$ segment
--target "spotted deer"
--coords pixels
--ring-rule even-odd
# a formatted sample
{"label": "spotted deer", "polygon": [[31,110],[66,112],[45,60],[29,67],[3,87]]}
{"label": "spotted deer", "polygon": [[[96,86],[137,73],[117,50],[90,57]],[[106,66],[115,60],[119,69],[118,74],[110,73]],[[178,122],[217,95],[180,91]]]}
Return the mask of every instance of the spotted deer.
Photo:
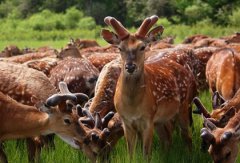
{"label": "spotted deer", "polygon": [[[210,114],[208,111],[202,103],[199,98],[195,97],[193,100],[193,102],[196,106],[196,110],[193,111],[193,113],[202,115],[206,118],[212,123],[218,127],[224,128],[229,121],[235,114],[236,111],[237,113],[240,109],[240,101],[239,103],[240,90],[238,90],[238,91],[234,96],[232,99],[226,101],[221,95],[217,92],[214,93],[212,99],[212,110]],[[208,149],[210,144],[203,139],[202,143],[201,144],[201,148],[202,150],[206,150]]]}
{"label": "spotted deer", "polygon": [[92,65],[90,61],[85,58],[74,58],[68,57],[58,62],[56,66],[51,69],[50,74],[50,78],[49,78],[52,84],[57,87],[58,83],[61,81],[63,81],[67,83],[68,87],[71,92],[81,92],[91,96],[93,95],[95,86],[99,73],[98,69]]}
{"label": "spotted deer", "polygon": [[[9,96],[4,94],[0,91],[0,115],[2,122],[0,125],[0,142],[7,140],[22,138],[32,137],[40,135],[44,135],[54,133],[67,143],[76,148],[80,147],[75,143],[75,139],[82,142],[82,135],[84,131],[83,126],[79,121],[79,119],[76,113],[70,109],[69,111],[66,105],[66,101],[68,100],[76,102],[78,98],[81,100],[86,100],[87,96],[80,93],[76,94],[54,94],[47,99],[45,103],[40,102],[36,105],[38,107],[26,105],[19,103]],[[7,159],[3,149],[0,149],[0,157],[3,162],[7,162]],[[66,85],[64,82],[59,84],[60,89]]]}
{"label": "spotted deer", "polygon": [[209,86],[210,90],[212,94],[216,91],[218,91],[220,95],[222,95],[224,99],[228,100],[232,98],[236,92],[240,87],[240,54],[231,49],[227,48],[225,48],[216,52],[212,55],[207,63],[206,68],[206,76]]}
{"label": "spotted deer", "polygon": [[204,90],[209,89],[208,86],[206,79],[206,66],[208,61],[213,54],[214,53],[220,49],[216,47],[201,47],[203,48],[198,48],[193,50],[193,54],[195,55],[198,61],[198,70],[197,79],[198,87],[200,90]]}
{"label": "spotted deer", "polygon": [[223,128],[219,128],[215,126],[212,122],[203,116],[204,120],[204,125],[205,127],[201,129],[201,138],[206,142],[210,144],[208,151],[212,158],[214,162],[215,163],[235,163],[238,155],[238,146],[240,134],[239,130],[240,128],[240,112],[238,111],[229,121],[225,127]]}
{"label": "spotted deer", "polygon": [[[116,110],[114,104],[114,97],[117,83],[119,75],[120,75],[121,69],[120,59],[116,59],[105,65],[101,72],[100,71],[99,77],[96,84],[95,91],[95,96],[90,100],[92,100],[90,104],[90,105],[86,107],[90,109],[89,110],[93,115],[96,111],[97,112],[99,113],[101,118],[105,117],[107,115],[112,112],[116,112]],[[108,127],[110,133],[109,134],[108,141],[112,148],[114,146],[117,142],[123,135],[122,121],[121,120],[118,113],[115,113],[114,117],[111,119],[107,127]]]}
{"label": "spotted deer", "polygon": [[75,39],[71,39],[71,43],[77,46],[79,48],[77,49],[82,49],[92,47],[99,47],[99,45],[96,40],[85,39],[81,39],[77,38],[78,39],[73,40]]}
{"label": "spotted deer", "polygon": [[38,59],[46,57],[53,57],[51,56],[56,57],[58,55],[58,51],[54,49],[50,49],[48,50],[43,52],[39,52],[27,53],[19,56],[15,56],[8,58],[0,59],[3,61],[11,62],[20,63],[24,63],[31,60]]}
{"label": "spotted deer", "polygon": [[119,21],[112,17],[107,17],[104,19],[105,23],[113,28],[116,33],[110,31],[105,29],[102,30],[102,36],[108,43],[117,45],[119,48],[121,56],[121,72],[117,84],[114,99],[114,105],[123,122],[124,132],[130,154],[130,156],[133,154],[137,136],[140,136],[143,147],[144,156],[149,156],[151,153],[151,148],[154,128],[156,128],[160,138],[164,137],[170,142],[172,131],[162,130],[163,126],[167,124],[176,117],[179,121],[183,137],[191,147],[191,137],[188,128],[190,123],[189,112],[189,104],[192,99],[190,90],[195,84],[192,74],[181,65],[171,60],[167,59],[149,60],[145,61],[145,49],[148,43],[152,40],[156,40],[156,37],[163,32],[163,26],[158,26],[154,28],[149,32],[150,28],[157,22],[158,18],[156,15],[145,19],[140,27],[135,34],[130,34],[128,31]]}
{"label": "spotted deer", "polygon": [[234,96],[230,100],[226,100],[217,92],[214,93],[212,99],[212,111],[210,114],[208,111],[202,103],[199,98],[195,97],[193,100],[193,101],[197,108],[194,111],[194,113],[199,114],[203,114],[203,116],[207,118],[212,122],[218,127],[224,127],[232,116],[233,116],[236,110],[237,113],[240,109],[240,100],[239,102],[240,94],[240,90],[238,90]]}

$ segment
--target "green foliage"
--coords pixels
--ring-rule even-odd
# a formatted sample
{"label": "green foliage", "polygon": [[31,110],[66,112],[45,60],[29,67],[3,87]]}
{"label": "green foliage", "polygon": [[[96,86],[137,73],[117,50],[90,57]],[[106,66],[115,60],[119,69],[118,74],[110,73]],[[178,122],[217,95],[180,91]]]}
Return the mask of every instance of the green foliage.
{"label": "green foliage", "polygon": [[76,7],[72,7],[72,8],[67,9],[65,16],[65,25],[67,29],[73,29],[77,27],[78,25],[79,20],[82,18],[83,18],[83,13],[75,8]]}
{"label": "green foliage", "polygon": [[210,14],[211,14],[212,10],[212,8],[206,3],[198,3],[200,4],[196,4],[186,7],[184,11],[184,15],[186,16],[187,20],[187,22],[191,24],[195,23],[200,20],[201,20],[206,17]]}
{"label": "green foliage", "polygon": [[[2,0],[0,4],[0,18],[12,18],[10,19],[29,18],[35,14],[47,9],[54,13],[59,13],[69,15],[64,22],[64,29],[72,29],[77,27],[79,18],[83,15],[90,16],[94,18],[96,24],[100,25],[104,25],[103,18],[109,15],[118,18],[126,27],[138,26],[145,17],[155,14],[161,17],[165,17],[173,23],[178,24],[182,23],[187,24],[194,24],[204,19],[209,18],[213,23],[221,25],[228,25],[229,17],[232,13],[240,4],[239,0],[200,0],[137,0],[125,0],[121,1],[117,0],[92,0],[88,1],[84,0],[43,0],[39,1],[35,0]],[[62,23],[57,21],[55,26],[59,29],[63,28]],[[36,28],[39,29],[46,28],[38,24]],[[81,15],[77,15],[78,12]]]}
{"label": "green foliage", "polygon": [[78,27],[81,29],[84,29],[93,30],[96,26],[95,20],[91,17],[86,17],[82,18],[78,23]]}
{"label": "green foliage", "polygon": [[157,25],[161,25],[165,28],[169,27],[173,24],[166,18],[160,18],[157,23]]}
{"label": "green foliage", "polygon": [[229,24],[234,25],[232,26],[240,27],[240,8],[237,8],[237,9],[233,11],[233,12],[229,17]]}

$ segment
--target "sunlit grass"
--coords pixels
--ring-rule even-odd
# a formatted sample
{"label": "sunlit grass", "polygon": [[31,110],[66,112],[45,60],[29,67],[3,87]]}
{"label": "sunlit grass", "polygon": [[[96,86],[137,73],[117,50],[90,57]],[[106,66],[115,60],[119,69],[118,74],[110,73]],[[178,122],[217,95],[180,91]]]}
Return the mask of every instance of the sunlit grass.
{"label": "sunlit grass", "polygon": [[[164,150],[159,143],[157,136],[154,136],[151,161],[153,163],[204,163],[208,163],[212,162],[210,156],[200,150],[201,139],[200,138],[200,130],[202,127],[202,121],[201,116],[197,115],[193,115],[194,125],[192,132],[193,144],[193,148],[191,152],[188,149],[186,145],[183,141],[179,133],[175,131],[173,138],[173,144],[169,151]],[[83,154],[81,151],[76,150],[72,148],[61,140],[59,138],[55,137],[56,150],[49,150],[43,149],[41,156],[39,160],[40,163],[57,163],[66,162],[70,163],[81,162],[89,162],[87,158]],[[17,146],[15,141],[7,141],[5,144],[5,150],[7,154],[10,163],[20,163],[27,162],[27,156],[26,145],[24,144]],[[123,138],[119,140],[119,141],[114,150],[111,152],[110,159],[112,163],[129,163],[130,161],[127,150],[126,145],[125,139]],[[142,151],[140,147],[138,147],[133,158],[132,163],[142,163],[146,162],[142,155]],[[205,106],[211,106],[210,97],[209,93],[205,92],[200,94],[200,98]]]}

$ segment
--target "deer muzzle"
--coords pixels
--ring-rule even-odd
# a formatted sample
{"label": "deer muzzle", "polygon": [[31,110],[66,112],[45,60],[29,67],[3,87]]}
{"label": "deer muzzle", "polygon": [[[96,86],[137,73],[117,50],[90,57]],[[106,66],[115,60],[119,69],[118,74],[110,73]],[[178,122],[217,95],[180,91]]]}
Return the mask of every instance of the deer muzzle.
{"label": "deer muzzle", "polygon": [[125,68],[128,73],[131,74],[135,71],[137,67],[136,64],[135,64],[131,62],[132,63],[129,63],[125,64]]}

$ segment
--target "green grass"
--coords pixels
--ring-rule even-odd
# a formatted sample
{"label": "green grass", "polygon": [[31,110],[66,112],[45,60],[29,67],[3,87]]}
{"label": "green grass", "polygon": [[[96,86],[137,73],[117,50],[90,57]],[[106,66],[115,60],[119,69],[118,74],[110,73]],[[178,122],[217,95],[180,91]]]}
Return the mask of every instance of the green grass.
{"label": "green grass", "polygon": [[[108,44],[99,36],[100,30],[98,29],[90,31],[77,29],[79,30],[59,31],[46,31],[42,32],[32,31],[24,31],[26,30],[18,31],[4,30],[0,31],[0,50],[8,45],[13,44],[18,46],[21,48],[28,47],[32,48],[35,47],[48,46],[59,49],[65,46],[71,37],[75,38],[96,39],[101,46]],[[209,155],[200,151],[200,130],[202,127],[202,118],[198,115],[193,115],[194,123],[194,130],[192,131],[193,145],[192,152],[189,152],[178,133],[175,133],[173,137],[173,143],[172,148],[168,151],[164,151],[160,146],[157,137],[154,137],[154,139],[151,162],[166,163],[207,163],[212,161]],[[176,35],[176,43],[182,42],[185,37],[194,34],[206,34],[215,37],[219,37],[232,34],[237,31],[237,28],[229,27],[222,28],[209,25],[191,27],[182,25],[173,25],[165,28],[164,36],[171,35]],[[56,149],[51,151],[43,150],[41,154],[40,163],[45,163],[78,162],[88,162],[88,161],[81,152],[73,149],[58,138],[55,138]],[[21,146],[16,147],[16,141],[7,141],[5,144],[5,149],[8,157],[9,163],[23,163],[27,162],[27,154],[25,144]],[[130,162],[127,151],[125,140],[122,138],[118,143],[110,155],[112,163],[126,163]],[[199,95],[202,101],[209,109],[211,105],[209,93],[204,92]],[[140,148],[138,148],[132,162],[137,163],[145,162],[142,156]],[[238,162],[240,162],[240,158],[238,158]]]}
{"label": "green grass", "polygon": [[[11,41],[0,41],[0,51],[4,49],[6,46],[11,45],[16,45],[20,48],[27,48],[25,47],[32,48],[36,48],[44,46],[49,46],[53,48],[61,50],[60,49],[64,47],[65,47],[70,40],[70,36],[68,39],[58,40],[55,41],[51,40],[46,40],[42,41],[34,40],[30,41],[26,40],[15,41],[9,40]],[[97,38],[96,41],[100,44],[98,45],[104,46],[108,44],[100,38]]]}
{"label": "green grass", "polygon": [[[193,115],[194,123],[194,128],[192,132],[193,144],[193,148],[191,153],[186,146],[178,133],[179,132],[175,132],[173,138],[173,144],[169,151],[165,151],[159,146],[158,139],[155,135],[154,139],[152,151],[152,155],[151,162],[154,163],[177,163],[175,162],[182,163],[210,163],[211,159],[208,153],[204,153],[200,151],[200,146],[201,142],[200,135],[200,130],[202,127],[202,118],[198,115]],[[76,150],[72,148],[56,137],[55,139],[56,149],[48,151],[44,149],[41,154],[40,163],[56,163],[66,162],[70,163],[81,162],[89,162],[85,156],[83,155],[81,151]],[[16,141],[7,141],[5,144],[5,150],[9,159],[9,163],[20,163],[27,162],[27,154],[25,144],[21,145],[17,147],[16,145]],[[128,163],[130,162],[124,138],[122,138],[118,143],[115,148],[112,152],[110,156],[112,163]],[[134,156],[132,163],[142,163],[146,162],[142,156],[141,152],[140,147],[138,147]],[[209,108],[211,104],[209,100],[211,96],[206,92],[200,93],[200,97],[205,106]],[[240,161],[240,158],[237,159]]]}

